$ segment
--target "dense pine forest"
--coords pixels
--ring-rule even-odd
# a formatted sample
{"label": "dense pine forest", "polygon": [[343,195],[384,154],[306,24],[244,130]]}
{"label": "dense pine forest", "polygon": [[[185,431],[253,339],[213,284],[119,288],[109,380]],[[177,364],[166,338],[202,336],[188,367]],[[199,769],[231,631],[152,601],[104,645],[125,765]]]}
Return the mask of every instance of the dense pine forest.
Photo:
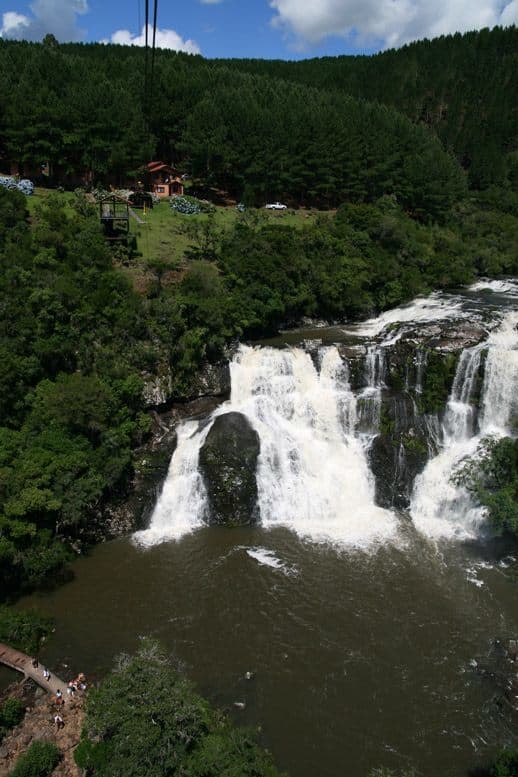
{"label": "dense pine forest", "polygon": [[284,198],[291,203],[333,207],[345,201],[371,201],[384,194],[394,194],[405,208],[422,217],[440,218],[465,191],[467,169],[471,187],[484,188],[496,184],[517,188],[517,53],[518,31],[514,27],[427,40],[371,57],[341,57],[298,62],[220,61],[159,50],[151,94],[144,95],[144,53],[136,48],[98,45],[58,44],[51,38],[40,44],[0,40],[0,158],[33,175],[47,162],[54,182],[77,184],[86,174],[96,180],[126,181],[146,159],[161,158],[176,162],[182,170],[250,204],[262,204],[268,198]]}
{"label": "dense pine forest", "polygon": [[306,60],[298,62],[251,60],[225,61],[226,66],[239,70],[283,79],[328,91],[338,91],[347,95],[391,106],[409,118],[413,123],[427,126],[435,132],[446,149],[453,153],[469,174],[470,186],[482,189],[490,185],[506,183],[516,189],[518,185],[518,33],[516,26],[446,36],[414,43],[370,57],[362,56],[347,56]]}

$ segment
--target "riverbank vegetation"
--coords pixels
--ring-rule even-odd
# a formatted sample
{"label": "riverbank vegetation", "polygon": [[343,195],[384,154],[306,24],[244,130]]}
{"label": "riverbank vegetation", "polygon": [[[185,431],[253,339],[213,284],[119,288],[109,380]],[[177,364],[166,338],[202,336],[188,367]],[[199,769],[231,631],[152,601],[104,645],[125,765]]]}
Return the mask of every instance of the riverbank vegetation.
{"label": "riverbank vegetation", "polygon": [[75,752],[76,763],[94,777],[139,777],[144,774],[150,777],[173,775],[180,777],[207,777],[211,775],[224,777],[280,777],[268,753],[257,745],[251,732],[234,727],[225,716],[213,710],[208,703],[197,694],[192,684],[175,669],[156,642],[145,640],[135,657],[121,656],[113,673],[104,681],[99,689],[92,689],[87,696],[85,725],[82,740]]}
{"label": "riverbank vegetation", "polygon": [[52,623],[50,619],[35,612],[15,610],[4,605],[0,605],[0,641],[28,655],[37,656],[41,644],[48,636],[52,628]]}
{"label": "riverbank vegetation", "polygon": [[464,474],[466,485],[485,509],[495,531],[499,533],[507,532],[518,538],[518,439],[507,437],[499,440],[491,440],[486,446],[481,458],[470,465]]}
{"label": "riverbank vegetation", "polygon": [[15,766],[9,773],[9,777],[51,777],[56,767],[62,759],[62,755],[59,749],[54,743],[39,740],[32,743],[28,749],[18,760]]}
{"label": "riverbank vegetation", "polygon": [[19,699],[13,698],[7,698],[0,706],[0,745],[9,731],[21,722],[25,714],[25,708],[23,704]]}

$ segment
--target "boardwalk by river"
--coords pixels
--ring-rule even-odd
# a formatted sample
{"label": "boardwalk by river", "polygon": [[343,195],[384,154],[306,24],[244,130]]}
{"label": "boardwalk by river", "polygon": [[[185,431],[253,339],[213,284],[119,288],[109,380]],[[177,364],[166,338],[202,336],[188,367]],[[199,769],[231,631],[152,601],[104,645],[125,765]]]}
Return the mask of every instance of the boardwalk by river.
{"label": "boardwalk by river", "polygon": [[49,678],[46,680],[43,673],[45,668],[41,663],[34,667],[34,659],[21,652],[14,649],[0,642],[0,662],[12,669],[21,672],[26,677],[30,678],[48,692],[55,695],[59,689],[64,693],[67,687],[66,683],[51,671]]}

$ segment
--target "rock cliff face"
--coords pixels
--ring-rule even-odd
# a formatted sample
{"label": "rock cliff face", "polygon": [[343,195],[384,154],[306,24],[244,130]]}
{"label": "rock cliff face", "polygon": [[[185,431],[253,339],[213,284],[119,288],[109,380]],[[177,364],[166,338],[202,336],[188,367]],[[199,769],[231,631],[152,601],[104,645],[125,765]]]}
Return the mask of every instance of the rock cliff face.
{"label": "rock cliff face", "polygon": [[[204,397],[227,397],[230,392],[230,373],[228,361],[224,361],[214,365],[206,363],[198,373],[194,376],[184,400],[192,400]],[[174,375],[168,362],[164,361],[158,367],[154,374],[145,373],[141,376],[144,382],[143,391],[143,401],[146,409],[156,409],[163,408],[171,404],[174,399],[181,399],[175,389]]]}
{"label": "rock cliff face", "polygon": [[200,468],[207,489],[209,509],[209,523],[218,525],[235,526],[250,525],[257,521],[257,492],[256,475],[257,461],[260,451],[259,437],[245,416],[236,412],[232,412],[217,416],[200,452]]}

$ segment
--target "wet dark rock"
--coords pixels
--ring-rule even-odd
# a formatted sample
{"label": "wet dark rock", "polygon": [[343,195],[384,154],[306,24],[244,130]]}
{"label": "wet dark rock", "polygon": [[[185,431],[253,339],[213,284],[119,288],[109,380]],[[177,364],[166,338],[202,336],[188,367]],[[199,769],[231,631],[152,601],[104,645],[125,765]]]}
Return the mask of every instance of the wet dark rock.
{"label": "wet dark rock", "polygon": [[440,323],[421,324],[418,328],[409,330],[403,335],[402,340],[411,340],[430,348],[452,353],[477,345],[487,338],[488,330],[487,326],[479,322],[455,321],[450,320]]}
{"label": "wet dark rock", "polygon": [[246,417],[240,413],[232,412],[221,415],[216,418],[200,452],[200,468],[207,489],[209,506],[209,523],[218,525],[235,526],[255,524],[258,516],[256,472],[258,458],[260,451],[260,442],[258,434],[252,427]]}
{"label": "wet dark rock", "polygon": [[230,374],[229,361],[226,359],[216,364],[205,363],[191,381],[187,389],[179,392],[169,362],[165,360],[159,363],[154,373],[143,372],[141,376],[144,382],[143,393],[144,408],[149,410],[153,409],[157,410],[166,408],[176,399],[193,400],[204,397],[227,397],[230,392]]}
{"label": "wet dark rock", "polygon": [[349,376],[349,380],[352,390],[357,391],[366,387],[365,363],[365,359],[367,352],[367,348],[361,344],[359,345],[338,345],[338,351],[343,361],[348,364]]}
{"label": "wet dark rock", "polygon": [[409,394],[399,393],[389,396],[384,396],[381,410],[380,425],[380,432],[373,441],[369,453],[370,463],[376,485],[376,502],[382,506],[403,509],[408,507],[415,478],[424,468],[429,456],[429,436],[425,420],[419,413],[414,400]]}
{"label": "wet dark rock", "polygon": [[209,396],[224,397],[229,397],[231,385],[229,363],[226,361],[214,365],[210,364],[206,364],[191,383],[189,387],[189,396],[191,399]]}

